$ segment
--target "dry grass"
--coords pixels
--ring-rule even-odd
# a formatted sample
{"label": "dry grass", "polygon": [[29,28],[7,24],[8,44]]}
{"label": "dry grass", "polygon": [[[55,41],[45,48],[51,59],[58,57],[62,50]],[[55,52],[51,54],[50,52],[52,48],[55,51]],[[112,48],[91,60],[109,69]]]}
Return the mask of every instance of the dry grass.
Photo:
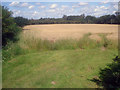
{"label": "dry grass", "polygon": [[23,28],[27,30],[24,31],[25,37],[27,33],[28,36],[28,32],[30,36],[35,36],[33,37],[38,38],[45,39],[53,41],[61,39],[67,39],[71,38],[74,39],[78,39],[80,38],[87,33],[91,33],[92,35],[91,34],[90,38],[99,40],[100,38],[98,34],[100,33],[107,34],[107,37],[110,39],[117,39],[118,37],[118,25],[114,25],[98,24],[51,24],[47,25],[32,25],[26,26]]}

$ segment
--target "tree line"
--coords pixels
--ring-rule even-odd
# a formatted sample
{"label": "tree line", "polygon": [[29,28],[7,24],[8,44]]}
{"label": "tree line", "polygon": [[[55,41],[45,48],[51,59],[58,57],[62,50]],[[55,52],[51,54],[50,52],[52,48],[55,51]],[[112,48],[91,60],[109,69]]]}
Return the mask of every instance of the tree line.
{"label": "tree line", "polygon": [[28,25],[43,24],[120,24],[120,15],[113,15],[115,14],[111,15],[104,15],[99,17],[91,16],[90,15],[86,16],[83,14],[82,15],[74,16],[75,15],[71,16],[63,15],[63,17],[61,18],[47,18],[33,19],[29,19],[21,17],[16,17],[14,18],[17,25],[21,26],[22,28],[24,25]]}

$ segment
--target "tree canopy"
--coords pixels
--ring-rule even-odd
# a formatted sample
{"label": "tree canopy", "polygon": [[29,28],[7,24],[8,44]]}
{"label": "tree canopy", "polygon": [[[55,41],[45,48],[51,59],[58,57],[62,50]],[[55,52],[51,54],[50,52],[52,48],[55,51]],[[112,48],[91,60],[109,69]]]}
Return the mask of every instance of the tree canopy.
{"label": "tree canopy", "polygon": [[13,13],[12,12],[7,9],[9,8],[3,7],[2,8],[2,44],[3,46],[8,45],[6,44],[10,41],[14,42],[17,41],[18,38],[17,37],[18,34],[21,30],[16,24],[14,21],[14,18],[12,16]]}
{"label": "tree canopy", "polygon": [[24,18],[19,16],[20,17],[15,17],[14,20],[15,18],[15,22],[18,26],[22,27],[29,24],[29,23],[28,19]]}

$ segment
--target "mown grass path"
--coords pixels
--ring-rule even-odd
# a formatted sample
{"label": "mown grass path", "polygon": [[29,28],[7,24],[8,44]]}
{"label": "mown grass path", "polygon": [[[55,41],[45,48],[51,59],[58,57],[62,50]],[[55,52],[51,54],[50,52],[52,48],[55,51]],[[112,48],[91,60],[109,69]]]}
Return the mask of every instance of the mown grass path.
{"label": "mown grass path", "polygon": [[47,88],[93,88],[98,86],[93,82],[89,80],[97,76],[100,68],[103,68],[107,65],[105,64],[111,63],[114,56],[117,55],[117,50],[113,50],[91,49],[81,49],[83,50],[78,49],[76,50],[64,50],[50,51],[46,51],[37,53],[33,53],[19,56],[3,64],[3,88]]}

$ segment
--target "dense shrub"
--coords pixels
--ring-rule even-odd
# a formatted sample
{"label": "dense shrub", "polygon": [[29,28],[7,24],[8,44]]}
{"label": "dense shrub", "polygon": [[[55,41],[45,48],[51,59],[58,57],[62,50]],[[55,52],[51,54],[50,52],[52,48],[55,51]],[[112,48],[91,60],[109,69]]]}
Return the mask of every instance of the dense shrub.
{"label": "dense shrub", "polygon": [[11,41],[14,42],[18,40],[18,37],[17,36],[21,30],[22,29],[18,27],[14,21],[14,18],[12,16],[12,12],[7,9],[9,8],[3,7],[2,8],[2,45],[5,46]]}
{"label": "dense shrub", "polygon": [[18,26],[22,27],[29,24],[29,23],[28,19],[21,17],[15,17],[14,20],[15,18],[15,22]]}
{"label": "dense shrub", "polygon": [[109,88],[120,89],[120,58],[118,58],[118,55],[114,60],[113,58],[114,62],[111,64],[107,65],[107,67],[103,69],[101,69],[99,75],[99,79],[94,80],[96,79],[93,80],[98,82],[96,83],[100,85],[101,85],[106,88]]}

